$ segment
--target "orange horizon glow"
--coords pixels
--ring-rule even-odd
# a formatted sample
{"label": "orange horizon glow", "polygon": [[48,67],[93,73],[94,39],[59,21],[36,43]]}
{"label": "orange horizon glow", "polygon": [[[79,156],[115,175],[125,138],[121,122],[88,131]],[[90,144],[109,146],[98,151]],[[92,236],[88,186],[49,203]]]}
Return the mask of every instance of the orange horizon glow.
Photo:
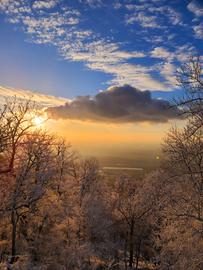
{"label": "orange horizon glow", "polygon": [[93,155],[107,152],[111,152],[115,154],[121,151],[130,151],[134,149],[144,149],[142,150],[158,148],[159,150],[163,140],[171,126],[171,122],[167,123],[157,124],[152,124],[141,122],[142,123],[126,124],[109,124],[98,122],[84,122],[75,120],[56,120],[50,119],[44,123],[43,126],[55,134],[64,137],[67,142],[70,142],[73,147],[84,153],[93,151]]}

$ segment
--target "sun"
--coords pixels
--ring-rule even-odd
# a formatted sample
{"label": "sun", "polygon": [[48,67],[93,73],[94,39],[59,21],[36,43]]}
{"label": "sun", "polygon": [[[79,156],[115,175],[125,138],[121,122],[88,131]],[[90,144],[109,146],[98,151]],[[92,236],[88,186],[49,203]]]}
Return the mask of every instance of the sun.
{"label": "sun", "polygon": [[45,122],[45,118],[44,118],[41,116],[35,116],[33,120],[33,122],[35,126],[39,126],[43,124]]}

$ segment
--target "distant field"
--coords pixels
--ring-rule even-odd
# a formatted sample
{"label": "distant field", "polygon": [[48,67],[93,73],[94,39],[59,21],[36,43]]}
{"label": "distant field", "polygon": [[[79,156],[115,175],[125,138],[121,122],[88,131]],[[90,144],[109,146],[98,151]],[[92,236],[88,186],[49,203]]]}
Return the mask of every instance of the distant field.
{"label": "distant field", "polygon": [[109,179],[109,180],[114,182],[116,178],[119,178],[121,176],[128,176],[137,179],[142,179],[144,177],[146,173],[143,168],[138,168],[120,167],[104,167],[100,169],[102,174],[103,175]]}
{"label": "distant field", "polygon": [[150,151],[141,151],[133,154],[128,155],[114,156],[106,156],[100,157],[98,158],[100,165],[101,171],[106,175],[117,175],[126,174],[131,176],[142,177],[155,169],[159,168],[160,164],[161,157],[158,152]]}
{"label": "distant field", "polygon": [[143,168],[137,168],[123,167],[103,167],[102,170],[120,170],[135,171],[143,171]]}

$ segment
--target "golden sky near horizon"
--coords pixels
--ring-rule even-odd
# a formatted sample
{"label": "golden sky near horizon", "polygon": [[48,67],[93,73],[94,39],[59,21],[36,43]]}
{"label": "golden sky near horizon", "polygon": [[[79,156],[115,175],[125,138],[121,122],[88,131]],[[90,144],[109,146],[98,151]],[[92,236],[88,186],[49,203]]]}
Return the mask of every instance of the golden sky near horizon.
{"label": "golden sky near horizon", "polygon": [[[49,119],[40,123],[41,119],[36,119],[36,125],[53,133],[58,136],[63,137],[76,149],[81,153],[85,155],[91,155],[95,156],[104,155],[115,155],[122,154],[127,155],[127,153],[138,150],[149,150],[151,149],[159,151],[162,142],[171,126],[175,124],[180,125],[180,121],[171,120],[165,123],[154,122],[154,123],[147,122],[121,123],[107,123],[99,121],[88,121],[64,119],[57,118],[59,119]],[[59,106],[64,104],[68,100],[61,98],[39,94],[36,92],[27,91],[23,90],[19,90],[7,87],[0,87],[0,98],[1,104],[5,97],[10,98],[15,95],[16,97],[28,99],[32,97],[37,103],[44,104],[47,106]]]}
{"label": "golden sky near horizon", "polygon": [[[159,151],[162,142],[167,133],[171,126],[175,124],[175,122],[165,123],[151,123],[119,124],[109,124],[97,122],[85,122],[74,120],[54,120],[50,119],[44,124],[44,128],[48,129],[55,134],[63,137],[69,142],[70,142],[74,149],[79,150],[82,154],[93,155],[115,155],[121,153],[127,154],[133,151],[140,150],[155,150]],[[177,125],[181,123],[176,122]]]}

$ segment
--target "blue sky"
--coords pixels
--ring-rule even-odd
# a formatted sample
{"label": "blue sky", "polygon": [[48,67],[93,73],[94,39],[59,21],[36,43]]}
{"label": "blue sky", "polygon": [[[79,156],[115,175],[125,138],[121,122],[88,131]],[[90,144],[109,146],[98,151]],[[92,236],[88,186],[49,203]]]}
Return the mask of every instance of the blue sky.
{"label": "blue sky", "polygon": [[73,98],[79,95],[96,95],[100,90],[104,90],[111,86],[129,84],[141,90],[148,90],[153,91],[155,97],[167,97],[171,95],[163,93],[170,91],[178,92],[175,79],[175,70],[192,54],[203,55],[203,1],[179,0],[172,1],[158,0],[151,0],[147,1],[139,0],[51,0],[47,1],[35,0],[0,0],[0,33],[1,37],[0,48],[0,85],[7,85],[12,87],[39,91],[45,94],[59,96],[67,98]]}

